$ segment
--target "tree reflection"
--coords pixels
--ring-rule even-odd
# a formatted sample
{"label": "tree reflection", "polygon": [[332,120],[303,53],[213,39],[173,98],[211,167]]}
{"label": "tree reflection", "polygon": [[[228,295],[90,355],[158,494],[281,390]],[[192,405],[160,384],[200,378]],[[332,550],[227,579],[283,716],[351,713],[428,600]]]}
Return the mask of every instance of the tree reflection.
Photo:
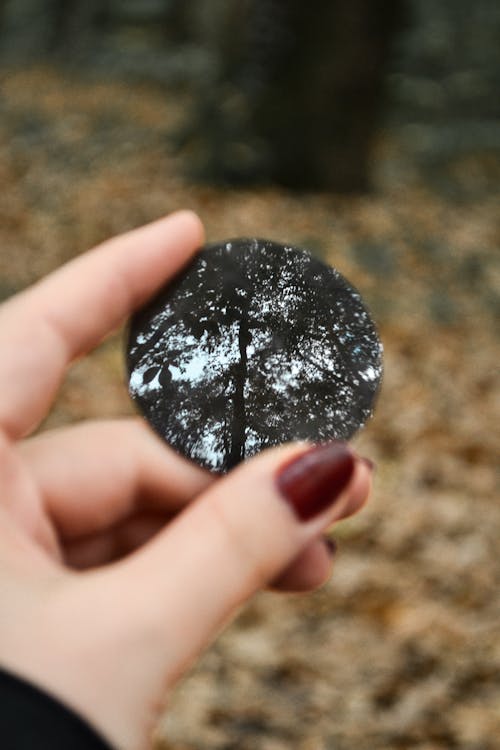
{"label": "tree reflection", "polygon": [[130,392],[157,431],[178,450],[213,470],[226,471],[263,448],[294,439],[320,440],[350,437],[369,416],[381,373],[381,349],[375,329],[359,296],[337,272],[302,251],[259,240],[236,240],[204,249],[194,263],[132,320],[129,343]]}

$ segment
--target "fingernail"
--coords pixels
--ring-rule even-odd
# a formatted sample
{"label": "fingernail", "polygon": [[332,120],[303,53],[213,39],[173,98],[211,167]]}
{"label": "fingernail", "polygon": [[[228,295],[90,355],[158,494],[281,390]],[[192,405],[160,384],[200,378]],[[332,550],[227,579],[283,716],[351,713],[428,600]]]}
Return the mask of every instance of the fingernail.
{"label": "fingernail", "polygon": [[328,507],[334,504],[351,479],[355,466],[355,458],[345,443],[337,442],[332,442],[326,444],[315,446],[306,452],[292,459],[279,470],[276,479],[278,489],[292,508],[296,516],[302,521],[306,521],[321,513]]}
{"label": "fingernail", "polygon": [[370,459],[366,457],[361,457],[360,459],[373,473],[376,469],[376,463]]}
{"label": "fingernail", "polygon": [[335,540],[333,538],[329,537],[324,537],[324,542],[330,556],[334,557],[337,551],[337,544]]}

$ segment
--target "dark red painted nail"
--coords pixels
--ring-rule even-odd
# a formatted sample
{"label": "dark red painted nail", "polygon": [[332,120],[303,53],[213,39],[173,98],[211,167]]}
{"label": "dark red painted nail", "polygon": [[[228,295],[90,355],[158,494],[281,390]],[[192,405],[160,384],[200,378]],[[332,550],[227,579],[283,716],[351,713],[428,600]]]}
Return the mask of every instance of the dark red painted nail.
{"label": "dark red painted nail", "polygon": [[347,446],[339,441],[316,446],[287,462],[279,471],[276,478],[277,486],[300,520],[305,521],[319,514],[335,502],[352,477],[355,466],[355,458]]}

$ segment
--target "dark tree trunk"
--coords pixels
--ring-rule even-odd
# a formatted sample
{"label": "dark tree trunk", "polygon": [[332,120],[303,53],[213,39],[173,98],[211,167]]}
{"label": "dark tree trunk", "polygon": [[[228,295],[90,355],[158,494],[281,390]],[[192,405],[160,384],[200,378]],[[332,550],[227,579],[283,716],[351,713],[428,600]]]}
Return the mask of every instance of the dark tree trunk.
{"label": "dark tree trunk", "polygon": [[249,326],[248,309],[244,307],[242,311],[238,335],[238,341],[240,360],[236,367],[234,379],[233,402],[233,421],[231,429],[231,447],[228,462],[228,467],[231,468],[235,466],[243,460],[245,456],[245,448],[246,428],[247,422],[245,404],[244,391],[248,376],[248,361],[247,348],[251,341],[251,335]]}
{"label": "dark tree trunk", "polygon": [[268,143],[272,159],[271,171],[274,180],[294,188],[322,188],[342,191],[363,190],[369,186],[371,152],[383,104],[383,81],[391,43],[402,5],[401,0],[317,0],[313,4],[295,0],[282,0],[287,4],[291,29],[291,42],[283,57],[282,64],[276,68],[274,86],[268,88],[256,103],[252,118],[256,132]]}
{"label": "dark tree trunk", "polygon": [[91,44],[99,29],[106,25],[107,17],[107,11],[106,4],[98,0],[52,0],[55,10],[52,50],[53,52],[68,55],[73,55],[79,51],[85,51]]}
{"label": "dark tree trunk", "polygon": [[[406,0],[315,0],[314,4],[299,0],[247,0],[238,4],[239,13],[227,11],[218,39],[211,31],[210,44],[217,42],[220,61],[219,85],[200,92],[199,128],[206,143],[208,173],[229,182],[274,181],[292,188],[328,189],[338,191],[364,190],[369,186],[370,158],[383,104],[383,82],[392,41],[402,21]],[[232,9],[236,2],[228,0],[227,6]]]}

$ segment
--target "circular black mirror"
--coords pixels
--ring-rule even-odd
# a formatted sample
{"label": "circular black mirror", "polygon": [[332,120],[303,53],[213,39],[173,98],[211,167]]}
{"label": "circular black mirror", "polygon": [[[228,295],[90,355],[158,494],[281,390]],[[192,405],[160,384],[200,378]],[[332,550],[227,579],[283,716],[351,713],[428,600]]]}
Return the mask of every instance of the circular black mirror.
{"label": "circular black mirror", "polygon": [[350,438],[370,417],[382,375],[382,348],[374,324],[357,291],[335,270],[303,250],[260,239],[236,239],[206,246],[188,267],[133,316],[130,326],[127,357],[130,394],[154,429],[179,452],[215,472],[225,472],[266,447],[302,438],[314,442]]}

